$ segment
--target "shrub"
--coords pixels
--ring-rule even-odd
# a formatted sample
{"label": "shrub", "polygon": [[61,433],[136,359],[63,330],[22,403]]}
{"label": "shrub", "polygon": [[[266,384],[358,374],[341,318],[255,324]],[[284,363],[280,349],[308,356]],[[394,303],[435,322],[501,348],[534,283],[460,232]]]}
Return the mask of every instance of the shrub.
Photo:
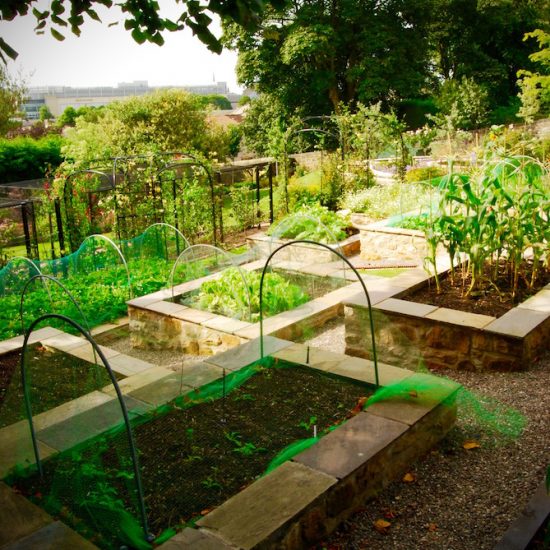
{"label": "shrub", "polygon": [[61,147],[63,140],[58,136],[50,136],[37,140],[26,137],[20,137],[10,140],[0,140],[0,183],[9,183],[19,181],[44,178],[48,172],[58,167],[62,163]]}
{"label": "shrub", "polygon": [[429,181],[442,176],[447,172],[442,168],[437,166],[427,166],[423,167],[413,168],[407,172],[405,177],[405,181],[410,182],[414,182]]}

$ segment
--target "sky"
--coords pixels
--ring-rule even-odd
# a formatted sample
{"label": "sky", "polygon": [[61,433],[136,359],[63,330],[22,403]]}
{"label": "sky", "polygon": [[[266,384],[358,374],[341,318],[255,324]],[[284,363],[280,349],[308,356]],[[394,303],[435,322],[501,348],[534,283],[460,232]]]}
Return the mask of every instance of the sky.
{"label": "sky", "polygon": [[[165,43],[162,47],[147,43],[140,45],[134,42],[129,32],[124,29],[124,15],[115,7],[108,9],[100,6],[96,9],[102,20],[102,24],[87,18],[79,38],[73,35],[69,28],[61,29],[66,38],[62,43],[53,38],[48,29],[44,35],[35,35],[36,20],[32,14],[9,21],[0,21],[0,36],[19,53],[17,60],[8,62],[8,71],[12,76],[20,75],[28,86],[56,85],[65,86],[115,86],[119,83],[145,79],[151,86],[174,85],[198,85],[226,81],[231,91],[238,92],[243,89],[236,83],[235,67],[238,54],[224,50],[220,55],[210,52],[189,29],[164,34]],[[177,5],[174,0],[159,0],[162,15],[175,16]],[[40,9],[47,9],[49,2],[40,1],[35,5]],[[214,34],[219,35],[219,24],[213,22]],[[108,28],[108,24],[119,20],[119,25]]]}

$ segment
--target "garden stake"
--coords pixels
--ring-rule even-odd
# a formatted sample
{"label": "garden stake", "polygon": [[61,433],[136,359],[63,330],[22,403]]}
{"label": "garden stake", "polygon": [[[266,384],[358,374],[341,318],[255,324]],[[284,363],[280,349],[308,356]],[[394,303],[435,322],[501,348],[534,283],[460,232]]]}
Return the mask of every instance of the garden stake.
{"label": "garden stake", "polygon": [[309,366],[310,356],[310,347],[308,344],[307,349],[306,360],[306,364],[308,364]]}

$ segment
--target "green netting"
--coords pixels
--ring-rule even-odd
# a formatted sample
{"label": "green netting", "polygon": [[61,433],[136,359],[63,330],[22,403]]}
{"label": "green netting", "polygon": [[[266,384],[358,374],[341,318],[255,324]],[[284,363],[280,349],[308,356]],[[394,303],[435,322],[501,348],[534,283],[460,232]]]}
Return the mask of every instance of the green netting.
{"label": "green netting", "polygon": [[187,240],[177,229],[166,224],[155,224],[138,237],[118,244],[105,235],[93,235],[85,239],[77,251],[60,259],[34,262],[27,259],[13,259],[0,273],[0,340],[15,336],[21,333],[19,318],[19,296],[29,279],[35,275],[42,273],[55,278],[69,291],[81,308],[82,314],[67,301],[65,305],[57,298],[55,285],[33,283],[28,290],[26,313],[26,320],[31,320],[48,311],[62,313],[83,323],[88,328],[125,316],[127,312],[126,301],[133,296],[142,296],[166,287],[173,262],[188,245]]}

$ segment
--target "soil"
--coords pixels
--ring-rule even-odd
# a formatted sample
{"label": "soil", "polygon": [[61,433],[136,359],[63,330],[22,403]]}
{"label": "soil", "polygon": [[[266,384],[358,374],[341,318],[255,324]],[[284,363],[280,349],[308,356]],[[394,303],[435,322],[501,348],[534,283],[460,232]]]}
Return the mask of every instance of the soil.
{"label": "soil", "polygon": [[[420,288],[402,297],[404,300],[423,303],[468,312],[493,316],[498,318],[531,296],[535,294],[550,282],[550,271],[542,272],[533,288],[528,288],[525,280],[520,278],[518,291],[516,296],[512,296],[511,280],[501,268],[495,283],[498,288],[498,292],[493,285],[486,284],[482,289],[474,291],[468,296],[465,295],[471,280],[469,276],[463,279],[458,270],[453,279],[450,275],[441,279],[441,292],[437,293],[435,283]],[[488,266],[486,272],[487,277],[491,274]]]}
{"label": "soil", "polygon": [[[27,364],[28,380],[33,414],[38,414],[70,400],[105,386],[110,383],[110,378],[104,369],[74,356],[46,348],[37,343],[28,347]],[[0,356],[0,428],[26,418],[20,366],[21,351],[16,351]],[[124,377],[117,375],[118,380]]]}
{"label": "soil", "polygon": [[[186,409],[170,406],[166,407],[149,421],[136,427],[134,431],[138,449],[150,529],[157,537],[167,527],[182,526],[218,506],[262,475],[273,458],[287,445],[313,436],[314,424],[319,434],[350,416],[359,399],[373,393],[369,386],[330,376],[310,369],[279,363],[282,368],[262,369],[224,399],[199,404]],[[55,478],[55,487],[61,488],[67,499],[62,504],[73,507],[77,495],[90,494],[81,473],[84,465],[70,460],[52,459],[45,464],[46,485],[41,485],[37,477],[17,481],[17,489],[27,495],[48,494]],[[99,457],[96,450],[103,445],[97,441],[89,444],[91,462],[86,465],[87,469],[99,468],[101,480],[116,488],[111,499],[123,498],[129,511],[133,509],[120,472],[129,461],[124,458],[125,439],[121,436],[107,442]],[[86,522],[85,508],[81,507],[78,512]],[[98,478],[90,486],[96,489]],[[100,546],[111,546],[103,541]]]}

